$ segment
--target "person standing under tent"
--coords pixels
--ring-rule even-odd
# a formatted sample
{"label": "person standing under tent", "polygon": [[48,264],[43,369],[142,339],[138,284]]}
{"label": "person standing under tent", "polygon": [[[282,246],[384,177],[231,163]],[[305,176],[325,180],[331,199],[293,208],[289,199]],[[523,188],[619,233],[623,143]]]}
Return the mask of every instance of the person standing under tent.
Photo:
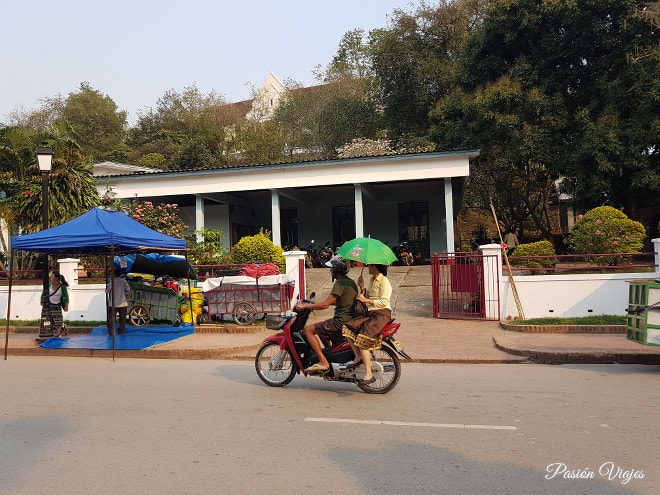
{"label": "person standing under tent", "polygon": [[119,325],[118,334],[124,334],[126,330],[126,324],[128,303],[126,296],[130,290],[130,286],[127,280],[123,277],[118,269],[114,269],[114,280],[109,280],[106,288],[107,302],[107,319],[108,335],[112,335],[115,329],[113,323],[118,312],[119,315],[118,319]]}

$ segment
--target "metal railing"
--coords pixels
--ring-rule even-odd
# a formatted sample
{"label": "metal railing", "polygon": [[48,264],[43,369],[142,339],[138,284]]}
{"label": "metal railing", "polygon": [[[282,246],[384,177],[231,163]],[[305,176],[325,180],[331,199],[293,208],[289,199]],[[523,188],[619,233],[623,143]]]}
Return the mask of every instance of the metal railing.
{"label": "metal railing", "polygon": [[574,254],[543,256],[509,256],[509,261],[513,275],[563,274],[586,273],[610,273],[651,272],[656,271],[655,252],[644,252],[642,253],[580,254]]}

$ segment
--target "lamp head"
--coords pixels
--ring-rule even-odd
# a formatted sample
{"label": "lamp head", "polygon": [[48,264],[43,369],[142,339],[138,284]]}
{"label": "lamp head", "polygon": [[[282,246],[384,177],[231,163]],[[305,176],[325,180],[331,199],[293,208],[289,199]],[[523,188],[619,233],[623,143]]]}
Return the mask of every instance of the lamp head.
{"label": "lamp head", "polygon": [[52,164],[53,151],[48,145],[44,140],[36,151],[38,164],[40,171],[45,172],[50,172]]}

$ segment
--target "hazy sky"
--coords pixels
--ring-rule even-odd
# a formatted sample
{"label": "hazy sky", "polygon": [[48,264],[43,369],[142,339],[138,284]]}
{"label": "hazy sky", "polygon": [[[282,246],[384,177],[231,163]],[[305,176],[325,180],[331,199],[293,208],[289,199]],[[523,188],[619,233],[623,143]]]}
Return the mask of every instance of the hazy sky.
{"label": "hazy sky", "polygon": [[112,98],[120,109],[129,111],[129,122],[135,123],[138,110],[155,107],[157,100],[169,89],[179,92],[194,83],[204,94],[213,90],[231,102],[251,98],[250,85],[260,87],[270,70],[282,81],[292,79],[306,85],[314,84],[312,71],[316,65],[326,66],[335,54],[342,35],[356,28],[367,30],[386,26],[394,8],[412,9],[417,2],[410,0],[186,0],[0,0],[0,22],[3,43],[2,70],[0,77],[0,122],[13,110],[22,108],[29,110],[38,107],[38,99],[76,92],[82,81]]}

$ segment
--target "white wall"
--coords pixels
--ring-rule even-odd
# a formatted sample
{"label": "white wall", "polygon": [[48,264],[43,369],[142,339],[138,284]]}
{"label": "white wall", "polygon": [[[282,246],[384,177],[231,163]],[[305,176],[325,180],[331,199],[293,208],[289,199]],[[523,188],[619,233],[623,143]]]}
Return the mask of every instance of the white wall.
{"label": "white wall", "polygon": [[[78,284],[77,273],[78,263],[77,259],[58,260],[61,273],[69,283],[68,291],[70,300],[68,313],[64,313],[64,319],[70,321],[105,321],[106,317],[105,292],[105,284]],[[9,320],[39,320],[41,311],[40,300],[42,288],[41,282],[39,285],[13,285],[11,295],[11,311],[9,315]],[[297,299],[299,282],[301,278],[298,268],[300,259],[304,259],[304,252],[295,251],[286,254],[286,272],[296,283],[295,291],[291,302],[292,306]],[[8,286],[2,286],[0,290],[0,315],[6,319],[9,294]],[[301,277],[304,281],[304,273]]]}
{"label": "white wall", "polygon": [[[94,284],[84,285],[70,284],[68,289],[70,298],[69,312],[64,314],[65,320],[93,321],[105,321],[106,317],[104,290],[106,284]],[[42,285],[15,285],[12,287],[10,320],[38,320],[41,314],[40,297],[42,290]],[[0,311],[3,318],[7,318],[8,292],[8,286],[0,287]]]}
{"label": "white wall", "polygon": [[[514,277],[514,283],[518,293],[525,318],[560,317],[577,317],[597,315],[627,315],[629,280],[653,280],[659,276],[654,273],[643,273],[635,274],[625,273],[607,275],[603,274],[547,275]],[[508,276],[502,276],[501,319],[518,316],[518,312]]]}
{"label": "white wall", "polygon": [[[612,315],[626,315],[629,296],[629,282],[635,280],[644,280],[651,281],[660,279],[660,239],[653,239],[656,271],[644,273],[590,274],[514,276],[513,281],[525,318],[560,317],[579,317],[603,314]],[[505,319],[519,315],[510,278],[501,262],[501,249],[498,243],[479,247],[490,260],[497,256],[496,266],[502,267],[499,286],[491,280],[485,280],[484,286],[498,288],[500,295],[500,318]],[[486,269],[484,273],[486,279],[495,271]]]}

